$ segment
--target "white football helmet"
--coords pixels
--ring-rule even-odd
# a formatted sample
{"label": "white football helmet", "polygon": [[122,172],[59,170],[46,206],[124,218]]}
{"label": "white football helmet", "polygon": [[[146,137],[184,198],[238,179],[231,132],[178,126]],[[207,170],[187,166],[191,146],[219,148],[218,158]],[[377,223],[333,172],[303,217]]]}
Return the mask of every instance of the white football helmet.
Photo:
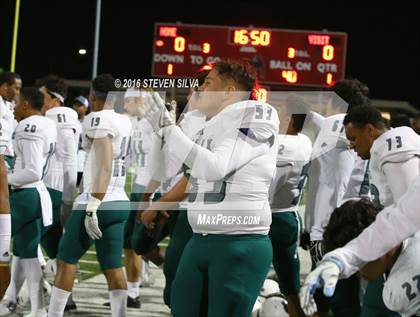
{"label": "white football helmet", "polygon": [[287,311],[287,302],[283,296],[282,294],[278,293],[276,294],[271,294],[264,302],[259,312],[258,317],[288,317],[289,315]]}

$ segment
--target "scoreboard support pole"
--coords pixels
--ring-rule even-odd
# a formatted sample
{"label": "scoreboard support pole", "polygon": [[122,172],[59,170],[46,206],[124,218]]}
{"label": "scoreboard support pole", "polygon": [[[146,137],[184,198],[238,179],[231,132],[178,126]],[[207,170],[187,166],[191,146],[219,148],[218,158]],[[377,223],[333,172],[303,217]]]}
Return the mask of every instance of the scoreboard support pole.
{"label": "scoreboard support pole", "polygon": [[93,79],[97,76],[98,62],[99,43],[100,29],[101,8],[101,0],[97,0],[96,10],[95,25],[95,30],[94,45],[93,56],[92,75],[92,79]]}
{"label": "scoreboard support pole", "polygon": [[14,21],[13,38],[12,47],[11,58],[11,62],[10,71],[13,72],[15,71],[16,57],[17,40],[18,36],[19,17],[20,7],[20,0],[16,0],[15,15]]}

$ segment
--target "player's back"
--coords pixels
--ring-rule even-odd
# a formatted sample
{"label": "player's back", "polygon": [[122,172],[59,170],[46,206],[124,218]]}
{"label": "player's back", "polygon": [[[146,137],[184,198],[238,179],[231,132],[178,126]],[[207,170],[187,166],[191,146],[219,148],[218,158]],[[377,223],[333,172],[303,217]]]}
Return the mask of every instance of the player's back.
{"label": "player's back", "polygon": [[73,156],[78,155],[75,153],[67,153],[66,143],[70,141],[74,142],[76,152],[79,140],[79,136],[81,131],[81,126],[78,120],[78,116],[76,111],[67,107],[54,107],[46,112],[45,116],[55,122],[57,129],[57,135],[56,150],[50,161],[50,165],[47,173],[44,178],[44,182],[47,187],[60,191],[63,191],[63,179],[64,173],[63,166],[63,162],[69,154]]}
{"label": "player's back", "polygon": [[[407,191],[409,184],[419,177],[420,151],[420,136],[415,133],[414,130],[408,127],[399,127],[387,131],[374,141],[370,151],[371,156],[370,161],[371,186],[375,194],[379,196],[379,201],[383,206],[387,206],[397,202],[399,197]],[[386,169],[390,167],[399,171],[396,177],[391,176],[388,170]]]}
{"label": "player's back", "polygon": [[131,130],[131,123],[128,117],[117,113],[113,110],[104,110],[90,113],[85,119],[83,125],[83,146],[87,153],[87,159],[85,164],[84,177],[84,192],[77,199],[77,203],[86,203],[89,194],[92,190],[98,170],[96,156],[93,150],[92,146],[95,139],[100,139],[110,137],[112,144],[112,165],[111,178],[103,201],[129,200],[124,190],[126,174],[125,160],[127,156],[130,142]]}
{"label": "player's back", "polygon": [[314,143],[308,175],[308,193],[306,201],[305,222],[306,228],[311,228],[311,240],[322,240],[323,229],[328,223],[330,215],[334,209],[340,205],[344,196],[354,165],[356,158],[356,153],[348,149],[348,141],[345,136],[344,129],[342,122],[346,114],[338,114],[325,118],[322,124],[321,129]]}
{"label": "player's back", "polygon": [[302,134],[296,135],[279,135],[277,140],[278,146],[278,150],[276,164],[276,173],[270,188],[269,196],[272,212],[287,211],[291,211],[296,210],[300,194],[305,181],[308,163],[312,152],[312,143],[308,137]]}
{"label": "player's back", "polygon": [[[43,167],[42,176],[44,176],[48,170],[49,160],[54,153],[57,136],[56,126],[54,122],[48,118],[38,115],[33,115],[19,122],[14,133],[13,140],[16,158],[14,170],[25,169],[25,165],[23,159],[24,152],[28,155],[38,155],[38,152],[29,152],[23,147],[30,145],[30,143],[34,142],[39,145],[42,151],[41,158],[36,157],[35,159],[41,159]],[[32,188],[33,184],[25,184]]]}

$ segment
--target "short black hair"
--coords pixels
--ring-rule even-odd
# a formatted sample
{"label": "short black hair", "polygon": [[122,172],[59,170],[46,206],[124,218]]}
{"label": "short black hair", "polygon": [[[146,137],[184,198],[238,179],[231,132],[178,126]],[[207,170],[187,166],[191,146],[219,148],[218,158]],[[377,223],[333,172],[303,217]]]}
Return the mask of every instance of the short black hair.
{"label": "short black hair", "polygon": [[226,61],[222,60],[213,64],[213,69],[217,70],[218,74],[225,78],[232,80],[239,85],[246,91],[252,92],[255,88],[257,80],[257,74],[254,68],[247,62],[228,60]]}
{"label": "short black hair", "polygon": [[379,110],[373,106],[369,105],[370,106],[359,106],[354,107],[348,112],[343,121],[343,124],[346,125],[350,123],[359,128],[364,128],[367,124],[371,124],[377,128],[381,129],[386,127],[385,122]]}
{"label": "short black hair", "polygon": [[369,96],[370,95],[370,91],[367,85],[363,83],[357,79],[347,79],[341,80],[336,82],[329,90],[334,92],[343,99],[343,100],[347,102],[348,106],[348,112],[352,108],[359,105],[369,105],[371,104]]}
{"label": "short black hair", "polygon": [[332,213],[328,224],[325,228],[323,235],[324,251],[328,252],[340,247],[342,247],[355,238],[367,227],[374,222],[378,211],[377,210],[372,202],[366,199],[362,199],[360,200],[351,200],[346,202],[339,207],[334,209],[333,213]]}
{"label": "short black hair", "polygon": [[32,108],[36,110],[41,111],[44,103],[44,96],[39,90],[37,87],[23,87],[20,93],[20,97],[29,102]]}
{"label": "short black hair", "polygon": [[204,82],[207,76],[211,70],[212,69],[204,69],[202,68],[198,70],[195,77],[198,81],[198,85],[201,86]]}
{"label": "short black hair", "polygon": [[115,86],[115,81],[114,77],[110,74],[99,74],[92,82],[92,86],[93,90],[102,94],[102,96],[97,95],[96,97],[100,99],[105,101],[107,97],[109,92],[118,90]]}
{"label": "short black hair", "polygon": [[65,83],[64,79],[56,75],[48,75],[48,76],[41,78],[36,81],[36,86],[42,87],[43,86],[48,90],[46,91],[57,93],[61,95],[64,99],[67,97],[67,91],[68,87]]}
{"label": "short black hair", "polygon": [[0,75],[0,86],[4,84],[5,83],[10,86],[11,85],[13,85],[16,79],[21,79],[20,75],[14,72],[11,72],[7,71],[5,72],[1,72]]}
{"label": "short black hair", "polygon": [[304,123],[306,118],[306,116],[309,110],[309,106],[302,97],[299,96],[295,94],[291,94],[286,100],[286,110],[287,112],[292,114],[291,116],[293,120],[292,125],[293,123],[293,129],[298,132],[300,132],[303,128]]}
{"label": "short black hair", "polygon": [[392,116],[390,122],[390,126],[394,128],[404,126],[411,127],[411,123],[410,118],[408,115],[404,114],[397,114]]}

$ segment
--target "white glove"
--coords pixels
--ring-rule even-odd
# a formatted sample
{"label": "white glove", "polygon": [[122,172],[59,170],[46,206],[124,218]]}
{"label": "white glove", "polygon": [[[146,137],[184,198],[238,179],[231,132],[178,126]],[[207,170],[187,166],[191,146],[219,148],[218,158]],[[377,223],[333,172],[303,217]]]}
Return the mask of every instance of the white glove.
{"label": "white glove", "polygon": [[89,202],[88,203],[86,208],[86,212],[84,224],[85,224],[86,231],[90,238],[94,240],[99,239],[102,237],[102,233],[100,229],[99,228],[99,224],[97,216],[97,210],[102,202],[100,200],[94,197],[91,197]]}
{"label": "white glove", "polygon": [[175,121],[173,117],[170,113],[166,108],[164,100],[161,98],[157,92],[148,93],[147,100],[147,109],[144,117],[147,118],[146,119],[152,127],[155,132],[161,135],[166,133],[175,125]]}
{"label": "white glove", "polygon": [[331,260],[321,261],[317,268],[308,275],[300,291],[300,300],[302,308],[306,315],[310,315],[314,314],[317,310],[317,308],[313,298],[314,293],[317,288],[323,287],[323,292],[325,296],[329,297],[333,296],[340,272],[340,268],[339,264]]}

